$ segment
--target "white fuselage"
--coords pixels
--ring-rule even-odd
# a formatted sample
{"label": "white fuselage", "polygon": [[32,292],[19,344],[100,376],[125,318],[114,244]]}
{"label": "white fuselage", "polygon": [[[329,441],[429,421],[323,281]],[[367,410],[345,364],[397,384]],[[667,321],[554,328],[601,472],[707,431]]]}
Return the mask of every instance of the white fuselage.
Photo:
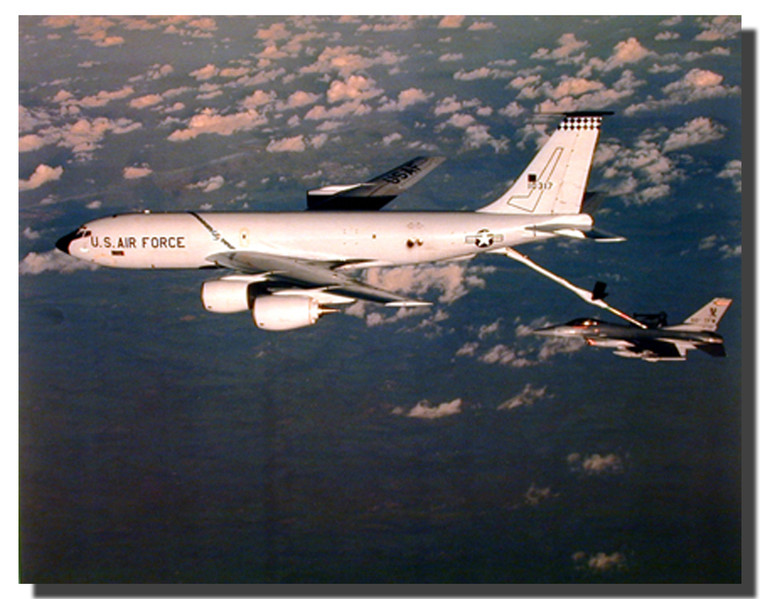
{"label": "white fuselage", "polygon": [[537,230],[536,226],[592,228],[592,218],[585,214],[555,215],[509,215],[472,212],[372,212],[196,213],[186,212],[122,214],[92,221],[81,227],[68,246],[72,256],[104,266],[124,268],[200,268],[214,265],[209,256],[232,251],[247,251],[315,261],[347,262],[358,267],[399,265],[456,259],[505,247],[552,237],[553,233]]}

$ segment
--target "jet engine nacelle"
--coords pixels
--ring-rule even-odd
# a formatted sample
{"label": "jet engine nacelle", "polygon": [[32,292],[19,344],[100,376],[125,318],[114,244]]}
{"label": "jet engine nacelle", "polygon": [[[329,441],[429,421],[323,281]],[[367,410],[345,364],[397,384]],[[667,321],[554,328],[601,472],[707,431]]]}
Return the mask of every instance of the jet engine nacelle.
{"label": "jet engine nacelle", "polygon": [[273,331],[283,331],[313,325],[323,314],[332,311],[323,309],[315,299],[307,296],[288,296],[260,295],[255,297],[252,310],[253,320],[258,328]]}
{"label": "jet engine nacelle", "polygon": [[201,297],[204,308],[208,311],[219,313],[231,313],[251,310],[253,299],[249,291],[251,284],[251,280],[219,279],[204,282],[201,289]]}

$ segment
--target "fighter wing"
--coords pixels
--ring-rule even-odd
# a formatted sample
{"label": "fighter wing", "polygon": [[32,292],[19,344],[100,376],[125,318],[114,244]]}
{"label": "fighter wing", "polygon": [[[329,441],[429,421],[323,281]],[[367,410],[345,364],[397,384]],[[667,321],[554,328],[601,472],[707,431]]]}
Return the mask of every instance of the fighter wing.
{"label": "fighter wing", "polygon": [[379,210],[401,193],[418,182],[430,172],[444,161],[445,157],[431,157],[419,156],[393,169],[366,182],[347,185],[331,185],[307,191],[307,205],[309,210],[325,210],[358,211]]}
{"label": "fighter wing", "polygon": [[430,303],[411,299],[367,284],[336,270],[347,263],[319,261],[247,251],[234,251],[211,255],[208,259],[219,266],[248,274],[260,274],[277,289],[281,291],[283,285],[292,289],[317,290],[344,297],[381,303],[391,307],[414,307],[431,305]]}
{"label": "fighter wing", "polygon": [[668,340],[646,339],[631,339],[627,341],[630,345],[628,351],[640,354],[644,358],[677,359],[684,359],[688,349],[693,349],[692,345]]}

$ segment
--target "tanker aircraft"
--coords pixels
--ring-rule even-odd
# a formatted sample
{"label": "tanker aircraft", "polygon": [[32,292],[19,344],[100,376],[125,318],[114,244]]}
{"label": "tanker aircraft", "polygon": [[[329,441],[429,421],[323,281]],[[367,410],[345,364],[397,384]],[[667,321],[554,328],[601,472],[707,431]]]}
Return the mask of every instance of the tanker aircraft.
{"label": "tanker aircraft", "polygon": [[657,320],[650,326],[642,322],[647,315],[633,315],[639,318],[639,325],[622,325],[605,322],[592,318],[577,318],[563,325],[551,326],[533,331],[535,335],[583,338],[589,346],[614,349],[614,354],[621,357],[642,359],[648,362],[671,361],[681,361],[686,360],[688,350],[699,349],[715,357],[722,357],[726,356],[723,338],[716,332],[720,321],[732,302],[731,299],[718,297],[712,300],[680,324],[667,327],[665,313],[654,315]]}
{"label": "tanker aircraft", "polygon": [[562,121],[514,183],[499,198],[474,212],[384,211],[378,210],[440,163],[440,157],[418,157],[366,183],[328,186],[308,192],[308,210],[295,212],[202,212],[121,214],[91,221],[58,240],[56,247],[74,257],[103,266],[136,269],[181,269],[225,268],[231,273],[202,283],[201,298],[205,310],[222,313],[249,312],[260,329],[281,331],[315,324],[321,316],[361,299],[399,308],[431,305],[426,302],[369,285],[351,273],[362,269],[469,259],[481,254],[499,254],[511,257],[512,246],[561,236],[599,241],[620,241],[624,239],[594,229],[594,217],[582,211],[592,160],[605,112],[566,112]]}

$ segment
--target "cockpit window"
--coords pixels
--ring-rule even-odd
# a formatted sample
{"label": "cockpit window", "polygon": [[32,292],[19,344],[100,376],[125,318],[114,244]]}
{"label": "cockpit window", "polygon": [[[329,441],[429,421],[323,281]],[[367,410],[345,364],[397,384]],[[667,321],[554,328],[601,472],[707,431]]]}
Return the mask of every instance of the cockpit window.
{"label": "cockpit window", "polygon": [[599,320],[588,318],[579,318],[573,320],[568,323],[569,326],[576,326],[581,327],[596,326],[599,324]]}
{"label": "cockpit window", "polygon": [[91,236],[92,232],[88,230],[84,229],[79,229],[75,234],[73,239],[86,238]]}

